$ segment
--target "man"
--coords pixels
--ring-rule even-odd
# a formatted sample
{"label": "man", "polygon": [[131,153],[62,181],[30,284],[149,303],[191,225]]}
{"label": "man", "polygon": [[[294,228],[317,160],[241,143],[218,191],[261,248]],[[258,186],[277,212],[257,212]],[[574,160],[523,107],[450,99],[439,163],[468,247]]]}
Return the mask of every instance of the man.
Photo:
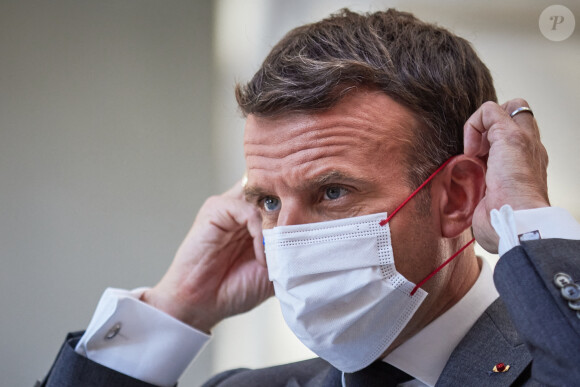
{"label": "man", "polygon": [[[127,292],[107,290],[86,332],[68,337],[45,385],[173,385],[205,342],[213,326],[226,317],[252,309],[276,291],[287,323],[300,339],[322,358],[261,370],[236,370],[215,376],[207,386],[498,385],[548,384],[573,386],[580,377],[580,315],[577,311],[580,288],[572,282],[580,278],[579,243],[580,227],[565,211],[549,208],[546,181],[547,156],[531,111],[523,99],[497,106],[491,76],[468,43],[445,30],[416,20],[412,15],[391,10],[362,16],[345,10],[328,19],[293,30],[276,45],[252,80],[236,89],[237,101],[247,118],[244,142],[248,182],[205,202],[167,273],[154,288]],[[499,249],[502,256],[495,270],[495,283],[502,297],[498,299],[488,266],[474,255],[471,229],[478,242],[491,252]]]}

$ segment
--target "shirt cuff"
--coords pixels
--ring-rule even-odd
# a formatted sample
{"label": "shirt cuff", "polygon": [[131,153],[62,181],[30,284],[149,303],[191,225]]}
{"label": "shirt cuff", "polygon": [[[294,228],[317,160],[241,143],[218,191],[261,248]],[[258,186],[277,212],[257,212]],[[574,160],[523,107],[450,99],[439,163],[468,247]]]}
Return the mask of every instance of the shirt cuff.
{"label": "shirt cuff", "polygon": [[499,211],[495,209],[491,210],[490,215],[491,224],[499,237],[499,241],[498,252],[500,256],[514,247],[520,245],[520,240],[560,238],[567,239],[580,240],[580,225],[569,212],[564,209],[556,207],[547,207],[515,211],[508,205],[503,205]]}
{"label": "shirt cuff", "polygon": [[108,288],[102,296],[88,328],[75,348],[76,352],[104,366],[137,379],[156,385],[167,387],[175,385],[190,363],[209,341],[210,336],[187,325],[167,314],[139,300],[146,288],[140,288],[130,291],[120,289]]}

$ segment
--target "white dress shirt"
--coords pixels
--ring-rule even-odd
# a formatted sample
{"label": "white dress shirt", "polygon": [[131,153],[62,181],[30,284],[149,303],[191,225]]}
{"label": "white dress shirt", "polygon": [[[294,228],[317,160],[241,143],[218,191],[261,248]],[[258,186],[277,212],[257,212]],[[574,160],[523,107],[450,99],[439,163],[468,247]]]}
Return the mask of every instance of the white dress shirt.
{"label": "white dress shirt", "polygon": [[[189,364],[208,342],[209,336],[138,300],[144,288],[133,290],[107,289],[101,299],[87,330],[75,348],[76,352],[105,366],[140,380],[161,386],[173,386]],[[459,302],[390,354],[384,360],[416,378],[403,386],[434,386],[452,351],[483,312],[498,296],[494,286],[490,267],[483,262],[481,272],[475,284]],[[499,255],[519,244],[519,235],[537,231],[543,239],[558,237],[569,239],[580,239],[580,226],[566,210],[552,207],[531,210],[513,211],[508,205],[499,210],[491,210],[492,225],[500,237]]]}

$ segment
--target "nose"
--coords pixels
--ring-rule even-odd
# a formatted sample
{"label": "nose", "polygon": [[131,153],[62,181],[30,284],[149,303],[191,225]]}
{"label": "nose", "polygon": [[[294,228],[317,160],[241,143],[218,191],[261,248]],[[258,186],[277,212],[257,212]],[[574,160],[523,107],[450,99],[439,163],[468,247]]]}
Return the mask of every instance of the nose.
{"label": "nose", "polygon": [[315,222],[315,221],[309,212],[306,206],[302,205],[295,201],[283,201],[283,203],[277,218],[277,226],[283,226],[303,224]]}

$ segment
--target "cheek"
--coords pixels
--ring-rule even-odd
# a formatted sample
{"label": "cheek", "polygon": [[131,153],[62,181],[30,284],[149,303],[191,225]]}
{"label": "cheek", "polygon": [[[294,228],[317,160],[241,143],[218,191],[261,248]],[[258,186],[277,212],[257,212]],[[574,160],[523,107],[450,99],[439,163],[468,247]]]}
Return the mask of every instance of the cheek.
{"label": "cheek", "polygon": [[438,258],[438,250],[437,243],[432,236],[429,217],[415,218],[415,214],[404,219],[397,219],[396,215],[390,223],[392,243],[395,260],[395,264],[397,271],[410,281],[416,284],[424,278],[437,266]]}

